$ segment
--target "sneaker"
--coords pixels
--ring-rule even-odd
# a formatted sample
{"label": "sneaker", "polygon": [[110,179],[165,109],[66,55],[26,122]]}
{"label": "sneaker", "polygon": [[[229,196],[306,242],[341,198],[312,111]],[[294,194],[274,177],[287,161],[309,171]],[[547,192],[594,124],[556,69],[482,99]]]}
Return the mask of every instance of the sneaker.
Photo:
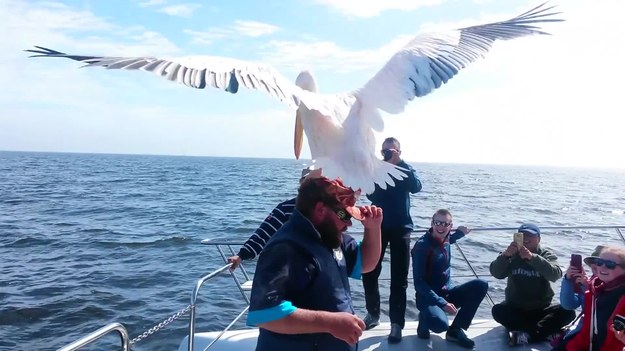
{"label": "sneaker", "polygon": [[475,345],[474,341],[468,338],[466,334],[462,328],[449,328],[446,334],[446,340],[456,343],[460,346],[469,349],[473,349]]}
{"label": "sneaker", "polygon": [[373,328],[379,325],[379,316],[373,316],[372,314],[368,313],[363,320],[365,324],[365,330],[368,330]]}
{"label": "sneaker", "polygon": [[430,332],[429,330],[421,331],[418,328],[417,330],[417,334],[418,338],[423,339],[429,339],[430,337]]}
{"label": "sneaker", "polygon": [[521,345],[525,345],[529,343],[530,338],[528,333],[520,331],[509,331],[509,345],[512,346]]}
{"label": "sneaker", "polygon": [[391,329],[390,333],[388,337],[388,342],[391,343],[398,343],[401,341],[402,337],[402,329],[399,324],[393,323],[391,325]]}

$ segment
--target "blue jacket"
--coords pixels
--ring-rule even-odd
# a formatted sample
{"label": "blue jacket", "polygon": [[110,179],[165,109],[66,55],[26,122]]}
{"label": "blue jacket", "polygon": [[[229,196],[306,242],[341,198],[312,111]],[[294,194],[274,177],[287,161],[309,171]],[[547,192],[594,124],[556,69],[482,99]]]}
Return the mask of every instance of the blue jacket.
{"label": "blue jacket", "polygon": [[397,166],[410,170],[406,173],[408,177],[401,180],[394,179],[395,183],[393,187],[388,186],[385,190],[381,189],[377,183],[373,193],[367,196],[374,206],[381,207],[384,212],[384,217],[382,223],[382,230],[388,230],[407,229],[413,231],[413,224],[410,212],[410,193],[416,193],[422,190],[422,185],[413,167],[402,160]]}
{"label": "blue jacket", "polygon": [[587,287],[584,287],[581,293],[576,293],[574,290],[574,286],[572,281],[565,276],[561,283],[560,298],[560,303],[563,308],[569,310],[574,310],[583,305],[584,293]]}
{"label": "blue jacket", "polygon": [[448,240],[443,243],[432,237],[431,229],[417,240],[411,251],[413,267],[413,277],[417,300],[419,304],[428,305],[435,305],[442,308],[447,304],[445,297],[451,288],[451,284],[450,280],[451,270],[450,265],[451,257],[450,245],[466,235],[461,231],[457,230],[450,235]]}
{"label": "blue jacket", "polygon": [[[340,248],[333,250],[323,245],[319,234],[310,221],[295,209],[288,221],[277,231],[260,254],[253,282],[247,324],[253,326],[283,318],[294,312],[298,308],[320,311],[355,313],[352,304],[348,275],[359,279],[361,272],[360,244],[351,237],[345,234]],[[284,350],[351,351],[356,350],[356,346],[352,346],[328,333],[292,334],[281,334],[260,328],[256,351]]]}

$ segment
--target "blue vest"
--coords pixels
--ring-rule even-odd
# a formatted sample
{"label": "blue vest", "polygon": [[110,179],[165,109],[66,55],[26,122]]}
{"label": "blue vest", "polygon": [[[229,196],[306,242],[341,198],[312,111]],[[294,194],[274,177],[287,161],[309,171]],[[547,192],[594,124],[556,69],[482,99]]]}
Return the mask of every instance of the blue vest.
{"label": "blue vest", "polygon": [[[323,246],[319,235],[310,222],[299,211],[295,210],[290,218],[270,240],[265,248],[278,243],[287,242],[300,250],[305,257],[310,257],[310,261],[316,272],[309,287],[298,296],[287,296],[288,300],[296,307],[311,310],[334,312],[346,312],[355,314],[352,304],[350,292],[346,262],[341,249],[333,250]],[[260,328],[256,351],[292,350],[297,351],[356,351],[358,346],[352,346],[328,333],[302,334],[280,334]]]}

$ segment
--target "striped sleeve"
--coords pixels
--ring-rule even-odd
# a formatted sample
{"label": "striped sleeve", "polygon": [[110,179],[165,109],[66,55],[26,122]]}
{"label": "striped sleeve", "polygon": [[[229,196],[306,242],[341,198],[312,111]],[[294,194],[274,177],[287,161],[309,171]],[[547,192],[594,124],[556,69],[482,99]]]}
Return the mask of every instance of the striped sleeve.
{"label": "striped sleeve", "polygon": [[258,256],[269,240],[277,231],[290,217],[295,207],[295,198],[293,198],[277,205],[256,230],[252,236],[247,240],[238,252],[239,257],[244,260],[254,259]]}

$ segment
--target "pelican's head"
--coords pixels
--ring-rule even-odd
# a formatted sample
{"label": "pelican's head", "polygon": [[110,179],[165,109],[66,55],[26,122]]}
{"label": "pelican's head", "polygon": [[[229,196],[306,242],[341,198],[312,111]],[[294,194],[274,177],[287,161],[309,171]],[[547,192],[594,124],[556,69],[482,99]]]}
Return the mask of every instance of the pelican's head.
{"label": "pelican's head", "polygon": [[305,90],[312,92],[317,92],[317,86],[314,78],[310,72],[306,70],[300,72],[295,81],[295,84],[299,87]]}
{"label": "pelican's head", "polygon": [[[303,143],[303,137],[304,133],[301,113],[302,115],[301,106],[296,113],[296,122],[294,136],[294,152],[296,159],[299,159]],[[295,81],[295,84],[302,89],[308,91],[315,93],[317,92],[317,86],[314,78],[310,72],[306,70],[300,72]]]}

